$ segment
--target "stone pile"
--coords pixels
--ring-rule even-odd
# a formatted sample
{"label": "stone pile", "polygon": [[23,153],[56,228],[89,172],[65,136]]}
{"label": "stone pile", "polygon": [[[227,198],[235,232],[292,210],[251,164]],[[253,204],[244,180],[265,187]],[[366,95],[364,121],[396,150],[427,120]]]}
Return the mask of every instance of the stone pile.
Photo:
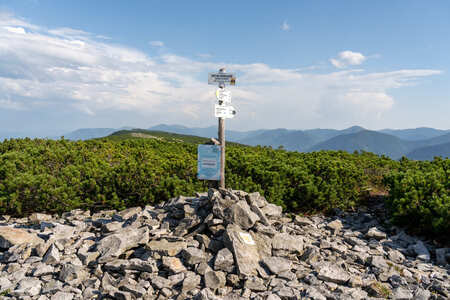
{"label": "stone pile", "polygon": [[178,197],[160,206],[137,207],[118,212],[113,210],[91,213],[76,210],[58,217],[37,213],[22,219],[12,219],[7,216],[0,216],[0,292],[4,299],[255,299],[372,299],[381,298],[404,299],[448,299],[450,295],[450,248],[440,248],[411,236],[396,228],[385,230],[369,212],[341,213],[331,218],[320,216],[304,217],[283,215],[281,207],[269,203],[259,194],[240,191],[210,189],[207,194],[198,194],[196,198]]}

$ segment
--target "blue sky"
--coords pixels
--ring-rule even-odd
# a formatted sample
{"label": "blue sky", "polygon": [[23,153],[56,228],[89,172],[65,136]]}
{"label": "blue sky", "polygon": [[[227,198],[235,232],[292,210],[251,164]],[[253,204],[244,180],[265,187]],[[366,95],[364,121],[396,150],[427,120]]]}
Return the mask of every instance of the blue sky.
{"label": "blue sky", "polygon": [[21,132],[63,132],[78,128],[131,126],[144,128],[160,123],[205,127],[217,123],[212,114],[215,87],[206,85],[207,73],[224,66],[238,75],[238,86],[230,88],[238,115],[228,122],[228,128],[244,130],[263,128],[343,128],[358,124],[370,129],[428,127],[450,129],[450,1],[225,1],[54,1],[36,0],[0,1],[0,131]]}

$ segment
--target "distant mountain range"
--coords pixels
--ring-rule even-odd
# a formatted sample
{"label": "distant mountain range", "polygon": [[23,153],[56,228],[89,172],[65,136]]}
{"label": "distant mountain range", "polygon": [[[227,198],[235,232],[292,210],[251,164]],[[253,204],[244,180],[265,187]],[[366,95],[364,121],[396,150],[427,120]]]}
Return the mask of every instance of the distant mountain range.
{"label": "distant mountain range", "polygon": [[[287,150],[306,152],[325,150],[344,150],[350,152],[362,150],[388,156],[396,160],[404,156],[412,159],[425,160],[431,160],[435,156],[450,157],[450,130],[442,130],[430,128],[402,129],[385,129],[377,131],[371,131],[359,126],[354,126],[343,130],[329,129],[319,129],[299,130],[277,129],[246,131],[226,130],[226,140],[254,146],[258,145],[276,148],[282,147]],[[180,125],[171,125],[161,124],[147,129],[147,130],[210,138],[217,137],[217,127],[191,128]],[[79,129],[64,135],[65,139],[76,140],[84,140],[107,136],[121,130],[129,130],[133,127],[116,128],[91,128]]]}
{"label": "distant mountain range", "polygon": [[[392,129],[386,129],[378,131],[371,131],[359,126],[354,126],[343,130],[327,129],[293,130],[283,129],[259,130],[243,132],[230,130],[226,131],[227,140],[249,145],[254,145],[270,146],[274,148],[282,147],[287,150],[309,152],[323,150],[344,150],[350,152],[362,150],[388,156],[394,159],[398,159],[404,156],[414,159],[431,160],[435,156],[450,157],[447,143],[450,143],[450,130],[442,130],[431,128],[402,129],[398,130]],[[158,125],[148,129],[183,134],[195,135],[205,137],[217,137],[217,127],[197,128],[190,128],[179,125]]]}

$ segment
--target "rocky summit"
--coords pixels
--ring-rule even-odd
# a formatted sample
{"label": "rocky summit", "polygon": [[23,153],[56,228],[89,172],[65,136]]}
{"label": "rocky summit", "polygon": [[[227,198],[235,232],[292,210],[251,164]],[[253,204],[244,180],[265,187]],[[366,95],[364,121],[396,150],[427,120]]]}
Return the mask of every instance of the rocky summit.
{"label": "rocky summit", "polygon": [[16,219],[5,216],[0,216],[0,291],[2,299],[195,299],[259,299],[263,300],[292,299],[448,299],[450,295],[450,249],[437,246],[431,242],[414,237],[395,227],[386,228],[368,211],[347,213],[339,212],[334,217],[316,216],[309,217],[284,215],[280,207],[269,203],[260,194],[221,189],[212,189],[195,197],[177,197],[161,205],[131,208],[119,212],[112,210],[93,213],[77,210],[58,216],[34,214],[27,218]]}

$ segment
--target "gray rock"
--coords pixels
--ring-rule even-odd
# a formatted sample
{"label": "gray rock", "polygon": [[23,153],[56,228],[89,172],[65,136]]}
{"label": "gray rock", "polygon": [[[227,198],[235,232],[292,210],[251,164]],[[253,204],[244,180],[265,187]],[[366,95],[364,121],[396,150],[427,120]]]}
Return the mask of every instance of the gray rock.
{"label": "gray rock", "polygon": [[260,220],[259,221],[263,224],[268,226],[270,225],[269,221],[266,217],[265,215],[259,207],[253,204],[251,204],[250,207],[253,212],[258,216]]}
{"label": "gray rock", "polygon": [[140,285],[132,284],[128,283],[128,284],[121,285],[119,288],[120,291],[122,291],[130,293],[135,297],[137,298],[141,298],[146,294],[146,290],[142,287],[138,286]]}
{"label": "gray rock", "polygon": [[205,286],[213,290],[224,287],[226,283],[226,278],[225,273],[218,271],[210,271],[205,273],[204,278]]}
{"label": "gray rock", "polygon": [[395,288],[392,292],[393,296],[393,299],[400,300],[408,300],[413,298],[413,294],[407,289],[402,287],[397,287],[399,288]]}
{"label": "gray rock", "polygon": [[349,291],[349,298],[347,299],[351,300],[356,299],[354,300],[359,300],[364,299],[362,300],[368,299],[368,293],[363,290],[354,288]]}
{"label": "gray rock", "polygon": [[282,207],[278,206],[270,203],[268,204],[262,208],[261,209],[262,212],[269,218],[277,218],[281,217],[282,211]]}
{"label": "gray rock", "polygon": [[122,272],[127,268],[129,264],[128,260],[122,259],[114,259],[116,260],[107,263],[103,265],[104,270],[114,273],[115,272]]}
{"label": "gray rock", "polygon": [[400,251],[396,250],[391,250],[393,249],[389,250],[387,254],[388,254],[389,261],[390,260],[396,263],[403,263],[404,259],[405,261],[405,257]]}
{"label": "gray rock", "polygon": [[43,263],[50,264],[56,264],[60,262],[60,256],[59,252],[57,248],[54,244],[52,244],[47,251],[42,260]]}
{"label": "gray rock", "polygon": [[22,229],[15,228],[4,226],[0,226],[0,248],[9,248],[13,246],[22,244],[27,243],[32,244],[30,245],[35,246],[45,242],[35,234],[29,233]]}
{"label": "gray rock", "polygon": [[59,291],[51,297],[51,300],[72,300],[74,296],[75,295],[71,293],[63,292]]}
{"label": "gray rock", "polygon": [[306,226],[313,225],[313,222],[310,220],[308,218],[297,215],[296,214],[294,221],[296,225],[302,226]]}
{"label": "gray rock", "polygon": [[114,295],[114,299],[123,300],[134,300],[134,298],[131,293],[123,291],[115,291],[113,295]]}
{"label": "gray rock", "polygon": [[56,292],[61,290],[63,285],[63,283],[62,282],[57,280],[51,279],[43,285],[41,292],[43,294],[55,293]]}
{"label": "gray rock", "polygon": [[389,266],[386,261],[382,256],[371,256],[369,259],[371,265],[381,270],[384,270],[389,269]]}
{"label": "gray rock", "polygon": [[182,253],[184,260],[188,265],[194,265],[202,262],[206,260],[205,254],[203,251],[197,248],[193,247],[187,247],[189,248],[183,250]]}
{"label": "gray rock", "polygon": [[147,244],[149,240],[149,230],[145,227],[139,229],[128,227],[127,228],[106,237],[101,240],[97,245],[97,250],[101,256],[98,260],[101,264],[102,263],[110,261],[119,256],[129,249],[136,247],[140,245]]}
{"label": "gray rock", "polygon": [[47,214],[38,213],[34,213],[29,216],[29,221],[33,223],[37,223],[49,221],[52,219],[52,216]]}
{"label": "gray rock", "polygon": [[173,286],[177,285],[181,283],[182,283],[185,278],[185,273],[177,273],[179,274],[170,275],[168,278],[169,282],[170,280],[170,285]]}
{"label": "gray rock", "polygon": [[222,248],[216,255],[214,263],[214,269],[217,270],[221,270],[227,272],[231,272],[234,268],[234,260],[232,252],[227,248]]}
{"label": "gray rock", "polygon": [[290,260],[280,257],[267,257],[262,260],[262,261],[273,274],[279,274],[286,271],[290,271],[292,267],[292,263]]}
{"label": "gray rock", "polygon": [[431,292],[427,290],[420,288],[418,289],[417,289],[414,295],[413,299],[416,300],[426,300],[430,299],[431,295]]}
{"label": "gray rock", "polygon": [[253,205],[252,204],[258,207],[259,208],[261,208],[267,205],[267,202],[265,198],[261,196],[259,192],[253,192],[255,193],[250,193],[245,196],[246,199],[249,205]]}
{"label": "gray rock", "polygon": [[71,264],[64,264],[59,274],[59,280],[70,284],[71,285],[76,285],[87,278],[88,277],[88,273],[82,267]]}
{"label": "gray rock", "polygon": [[270,294],[266,299],[267,300],[281,300],[281,299],[278,295],[274,294]]}
{"label": "gray rock", "polygon": [[335,220],[331,222],[327,223],[326,227],[331,230],[332,230],[334,234],[338,233],[343,227],[342,222],[338,219]]}
{"label": "gray rock", "polygon": [[101,254],[97,251],[89,251],[89,249],[84,247],[78,250],[77,255],[84,265],[89,265],[90,263],[95,261],[100,255]]}
{"label": "gray rock", "polygon": [[142,272],[150,272],[148,273],[158,272],[158,269],[156,261],[149,259],[145,261],[144,261],[140,259],[134,258],[132,259],[128,259],[128,264],[125,268],[129,270],[134,270]]}
{"label": "gray rock", "polygon": [[230,223],[236,224],[245,230],[252,228],[255,223],[261,219],[252,211],[246,201],[239,201],[223,212],[225,213],[225,219]]}
{"label": "gray rock", "polygon": [[212,271],[212,268],[207,264],[209,263],[203,262],[199,264],[198,263],[196,270],[195,269],[196,273],[197,273],[201,275],[205,275],[206,272]]}
{"label": "gray rock", "polygon": [[38,244],[35,248],[36,252],[39,257],[43,257],[48,250],[48,248],[52,245],[52,241],[46,241],[48,242]]}
{"label": "gray rock", "polygon": [[101,294],[102,293],[98,290],[90,287],[86,287],[82,294],[82,298],[85,299],[94,299],[99,298],[99,297]]}
{"label": "gray rock", "polygon": [[187,275],[183,282],[182,287],[182,291],[184,292],[192,290],[198,286],[199,286],[201,281],[201,277],[200,276],[193,273],[194,274],[191,274]]}
{"label": "gray rock", "polygon": [[162,265],[168,269],[172,272],[176,274],[177,273],[184,272],[186,271],[186,267],[183,264],[180,259],[175,257],[170,257],[166,256],[162,258]]}
{"label": "gray rock", "polygon": [[450,253],[450,248],[439,248],[435,250],[436,256],[436,263],[440,265],[446,265],[447,263],[447,259],[446,257],[447,253]]}
{"label": "gray rock", "polygon": [[309,287],[306,291],[306,296],[308,299],[319,300],[326,300],[327,298],[320,293],[315,287]]}
{"label": "gray rock", "polygon": [[116,216],[120,216],[123,220],[126,220],[132,217],[137,214],[139,214],[142,210],[142,208],[140,207],[132,207],[127,209],[126,209],[117,213]]}
{"label": "gray rock", "polygon": [[0,291],[3,291],[9,289],[13,286],[13,284],[10,280],[5,277],[0,277]]}
{"label": "gray rock", "polygon": [[347,283],[350,279],[350,277],[348,273],[343,269],[338,266],[333,264],[326,263],[321,266],[317,277],[322,280],[329,282],[333,282],[339,284],[343,284]]}
{"label": "gray rock", "polygon": [[300,292],[290,287],[282,286],[284,287],[276,287],[273,291],[277,293],[277,295],[281,297],[283,299],[300,299]]}
{"label": "gray rock", "polygon": [[430,254],[427,248],[422,241],[419,240],[412,248],[417,256],[418,259],[425,261],[429,261],[430,259]]}
{"label": "gray rock", "polygon": [[121,222],[113,221],[115,222],[111,222],[103,224],[102,225],[102,231],[105,233],[109,233],[121,230],[123,226],[123,223]]}
{"label": "gray rock", "polygon": [[311,245],[309,246],[308,246],[301,257],[301,259],[309,264],[313,264],[322,260],[322,257],[321,257],[319,248],[316,246]]}
{"label": "gray rock", "polygon": [[57,223],[54,223],[55,227],[52,230],[53,235],[50,237],[54,240],[66,239],[70,237],[71,238],[74,236],[77,230],[77,228],[73,226],[70,226]]}
{"label": "gray rock", "polygon": [[260,257],[259,256],[258,247],[255,241],[250,233],[241,230],[239,226],[232,224],[227,226],[224,237],[227,248],[233,253],[235,260],[236,266],[238,270],[239,274],[248,276],[253,275],[257,275],[257,270],[259,266]]}
{"label": "gray rock", "polygon": [[18,296],[25,296],[23,295],[30,296],[35,296],[39,294],[41,290],[42,282],[39,280],[35,278],[23,278],[18,284],[16,288],[13,293]]}
{"label": "gray rock", "polygon": [[264,234],[258,233],[252,233],[252,236],[257,246],[259,255],[261,258],[268,257],[272,256],[272,238]]}
{"label": "gray rock", "polygon": [[167,240],[163,239],[158,241],[157,240],[153,240],[148,243],[146,247],[146,249],[159,253],[160,255],[167,256],[175,256],[179,254],[183,249],[187,248],[187,243],[185,242],[168,242]]}
{"label": "gray rock", "polygon": [[249,289],[253,291],[266,291],[267,289],[267,287],[264,282],[263,279],[253,276],[251,276],[245,281],[244,286],[244,287]]}
{"label": "gray rock", "polygon": [[171,287],[171,281],[163,277],[159,276],[154,276],[156,277],[151,278],[151,283],[155,288],[160,289]]}
{"label": "gray rock", "polygon": [[369,229],[366,235],[366,237],[371,238],[378,239],[376,240],[381,240],[386,238],[386,234],[375,227],[373,227]]}
{"label": "gray rock", "polygon": [[303,240],[301,237],[293,236],[287,233],[281,233],[275,235],[272,242],[272,246],[274,250],[285,250],[291,252],[300,253],[300,255],[303,251],[303,247],[304,245]]}
{"label": "gray rock", "polygon": [[34,277],[36,277],[53,274],[54,270],[54,269],[52,266],[41,263],[40,263],[33,269],[32,273]]}

